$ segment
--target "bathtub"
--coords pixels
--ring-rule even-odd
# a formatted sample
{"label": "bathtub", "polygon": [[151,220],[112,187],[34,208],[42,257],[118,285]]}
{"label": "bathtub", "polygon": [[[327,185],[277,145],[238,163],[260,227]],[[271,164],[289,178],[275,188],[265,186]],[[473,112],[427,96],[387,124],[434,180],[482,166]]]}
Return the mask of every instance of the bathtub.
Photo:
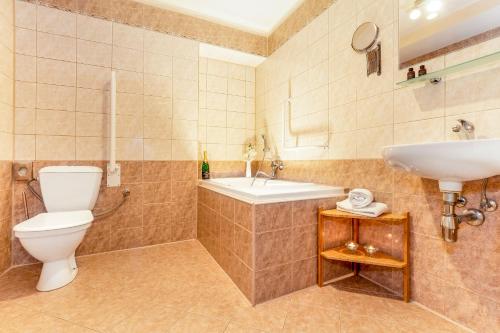
{"label": "bathtub", "polygon": [[292,201],[325,198],[345,195],[344,188],[335,186],[330,186],[312,183],[278,180],[266,180],[262,178],[257,178],[253,186],[251,184],[254,178],[237,177],[239,178],[218,178],[207,180],[201,180],[199,185],[205,188],[237,199],[251,204],[255,204]]}

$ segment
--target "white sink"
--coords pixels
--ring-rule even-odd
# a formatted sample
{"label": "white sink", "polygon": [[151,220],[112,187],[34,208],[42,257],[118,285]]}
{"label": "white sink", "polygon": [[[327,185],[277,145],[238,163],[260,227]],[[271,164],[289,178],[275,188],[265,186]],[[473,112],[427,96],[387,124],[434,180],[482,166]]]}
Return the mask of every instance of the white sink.
{"label": "white sink", "polygon": [[383,148],[383,157],[387,164],[395,168],[402,169],[424,178],[428,178],[438,180],[441,191],[446,192],[461,192],[463,182],[468,181],[482,179],[500,174],[500,139],[481,139],[479,140],[468,140],[432,143],[400,145],[387,146]]}

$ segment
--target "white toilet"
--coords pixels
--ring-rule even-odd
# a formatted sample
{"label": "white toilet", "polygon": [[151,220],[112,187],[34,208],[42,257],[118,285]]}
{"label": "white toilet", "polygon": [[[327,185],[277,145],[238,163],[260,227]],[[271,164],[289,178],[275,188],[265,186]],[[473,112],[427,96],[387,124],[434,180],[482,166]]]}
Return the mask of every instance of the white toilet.
{"label": "white toilet", "polygon": [[43,263],[41,274],[36,288],[40,291],[50,291],[64,286],[74,279],[78,271],[75,259],[75,251],[94,219],[91,212],[98,197],[102,174],[102,169],[90,166],[51,166],[40,169],[39,178],[42,194],[47,213],[40,214],[17,225],[13,228],[15,235],[20,241],[24,248],[34,257]]}

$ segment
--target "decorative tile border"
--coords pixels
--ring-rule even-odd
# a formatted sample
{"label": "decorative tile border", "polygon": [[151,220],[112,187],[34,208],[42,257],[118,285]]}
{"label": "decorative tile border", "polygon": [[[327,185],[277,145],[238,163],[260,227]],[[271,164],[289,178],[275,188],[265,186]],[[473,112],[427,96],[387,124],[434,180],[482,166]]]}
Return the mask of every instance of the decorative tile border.
{"label": "decorative tile border", "polygon": [[111,0],[107,1],[95,0],[21,0],[37,4],[118,22],[133,26],[142,27],[180,37],[184,37],[211,44],[234,49],[245,52],[263,56],[268,56],[330,6],[335,0],[307,0],[298,8],[273,32],[267,37],[254,34],[169,10],[148,5],[129,0]]}
{"label": "decorative tile border", "polygon": [[100,18],[134,26],[141,27],[181,37],[192,39],[203,42],[263,56],[267,56],[267,38],[265,37],[232,28],[176,12],[128,0],[22,0],[29,2],[86,15]]}
{"label": "decorative tile border", "polygon": [[333,4],[334,0],[305,0],[303,4],[298,8],[279,26],[274,30],[268,38],[267,45],[268,43],[268,54],[269,56],[293,36]]}

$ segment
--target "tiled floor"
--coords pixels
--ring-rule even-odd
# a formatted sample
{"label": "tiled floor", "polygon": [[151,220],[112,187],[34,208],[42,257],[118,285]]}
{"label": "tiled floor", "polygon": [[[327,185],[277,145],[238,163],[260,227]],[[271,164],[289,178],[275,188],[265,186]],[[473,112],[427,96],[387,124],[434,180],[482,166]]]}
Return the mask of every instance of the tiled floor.
{"label": "tiled floor", "polygon": [[375,333],[406,332],[463,332],[460,328],[414,305],[391,299],[359,294],[328,287],[321,288],[313,287],[252,307],[222,270],[196,240],[179,243],[82,257],[78,260],[80,271],[75,281],[62,289],[47,293],[38,293],[35,288],[39,266],[13,269],[0,278],[0,332],[65,332],[136,332],[140,333],[167,332],[326,332],[330,333],[365,332]]}

